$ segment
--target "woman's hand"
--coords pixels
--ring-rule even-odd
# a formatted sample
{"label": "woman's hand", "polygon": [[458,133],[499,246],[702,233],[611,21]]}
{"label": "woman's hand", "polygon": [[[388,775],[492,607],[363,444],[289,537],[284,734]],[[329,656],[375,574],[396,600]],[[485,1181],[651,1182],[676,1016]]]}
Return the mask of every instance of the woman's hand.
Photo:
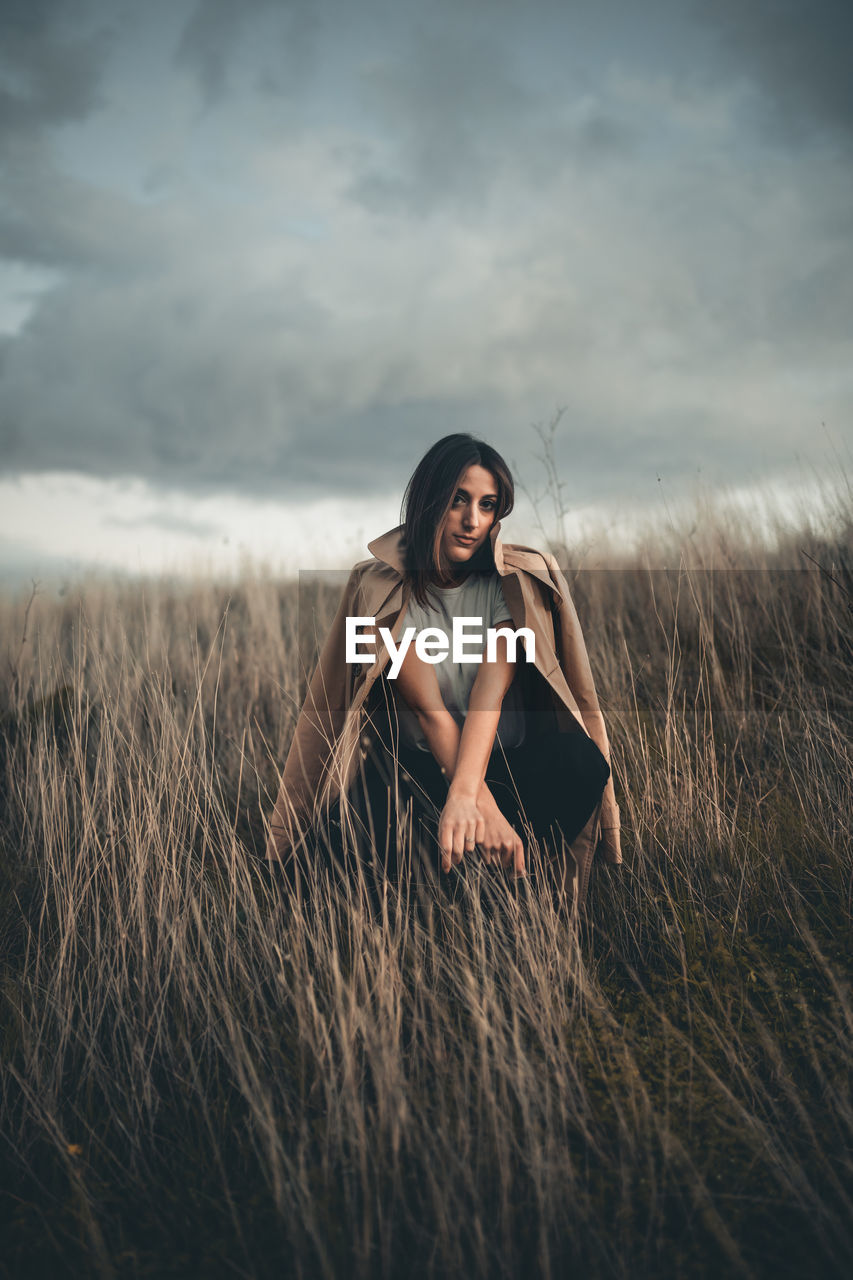
{"label": "woman's hand", "polygon": [[478,796],[477,806],[484,819],[484,834],[479,843],[482,847],[482,857],[484,862],[489,864],[493,861],[506,867],[512,866],[516,875],[525,876],[525,850],[523,841],[502,813],[489,788],[484,783]]}
{"label": "woman's hand", "polygon": [[450,791],[439,821],[439,840],[443,871],[448,873],[452,865],[458,865],[465,853],[471,853],[479,846],[483,861],[488,865],[493,862],[512,867],[518,876],[526,875],[524,843],[501,812],[488,787],[483,784],[476,802],[468,794]]}
{"label": "woman's hand", "polygon": [[442,870],[448,873],[452,865],[457,865],[465,853],[473,852],[477,843],[482,841],[485,833],[485,823],[474,798],[466,793],[454,792],[452,785],[439,820],[438,832]]}

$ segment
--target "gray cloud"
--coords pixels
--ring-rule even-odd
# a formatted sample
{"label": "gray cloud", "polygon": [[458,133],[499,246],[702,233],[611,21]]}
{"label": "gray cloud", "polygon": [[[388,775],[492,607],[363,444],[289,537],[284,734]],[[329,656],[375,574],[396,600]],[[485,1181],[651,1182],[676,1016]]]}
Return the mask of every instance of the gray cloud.
{"label": "gray cloud", "polygon": [[[163,52],[127,86],[103,78],[115,47],[92,7],[84,34],[70,35],[59,4],[39,6],[37,23],[21,22],[8,92],[19,102],[6,153],[0,246],[8,258],[52,268],[58,277],[21,330],[0,339],[0,448],[6,472],[75,468],[98,476],[139,475],[166,486],[269,494],[378,493],[397,487],[423,446],[450,429],[474,430],[512,455],[519,439],[558,402],[568,404],[561,460],[580,491],[590,496],[635,490],[639,476],[766,472],[808,445],[821,416],[847,424],[853,403],[847,318],[853,306],[849,252],[851,179],[818,150],[771,148],[744,128],[737,69],[749,65],[768,87],[781,84],[796,26],[791,18],[774,54],[759,50],[758,32],[729,5],[720,6],[721,45],[698,58],[709,28],[678,26],[675,7],[625,11],[630,40],[613,3],[580,24],[580,7],[540,4],[541,29],[514,5],[397,6],[385,27],[368,7],[363,32],[344,6],[260,1],[245,7],[203,0],[182,15],[176,43],[163,41],[215,111],[205,112]],[[132,102],[136,129],[101,181],[51,150],[52,128],[62,120],[126,119]],[[733,46],[724,76],[719,48]]]}
{"label": "gray cloud", "polygon": [[245,51],[245,38],[260,21],[268,20],[269,44],[252,52],[259,60],[249,73],[255,87],[262,94],[287,97],[303,83],[314,56],[314,46],[322,25],[323,0],[234,0],[199,0],[182,28],[174,56],[175,65],[186,68],[195,76],[204,104],[209,107],[219,105],[233,90],[232,76]]}
{"label": "gray cloud", "polygon": [[[475,215],[499,193],[506,182],[550,188],[561,170],[573,164],[587,165],[626,153],[637,141],[632,122],[601,99],[593,72],[576,53],[576,6],[539,3],[529,10],[504,9],[501,22],[487,21],[487,8],[478,4],[433,6],[359,69],[359,97],[384,140],[348,191],[371,211],[419,218],[453,205],[462,215]],[[530,56],[542,56],[550,40],[563,51],[561,79],[556,85],[546,76],[541,83],[530,71]]]}
{"label": "gray cloud", "polygon": [[83,119],[100,104],[99,78],[112,43],[111,34],[105,21],[96,22],[95,29],[81,32],[80,27],[91,26],[92,13],[90,5],[79,3],[63,4],[61,0],[3,0],[0,43],[0,141],[18,143],[45,127]]}
{"label": "gray cloud", "polygon": [[200,0],[184,26],[175,54],[175,61],[178,66],[185,66],[196,76],[203,98],[208,105],[215,104],[223,98],[228,88],[228,71],[237,51],[240,36],[249,21],[257,16],[258,11],[268,7],[271,0],[242,0],[237,5],[228,0]]}
{"label": "gray cloud", "polygon": [[698,13],[719,34],[724,50],[722,68],[729,77],[736,68],[744,69],[766,93],[769,99],[763,119],[766,126],[799,142],[807,141],[827,125],[848,145],[853,141],[853,79],[850,66],[850,52],[853,47],[853,7],[845,0],[815,0],[781,3],[777,0],[702,0]]}
{"label": "gray cloud", "polygon": [[476,38],[453,29],[441,31],[419,29],[412,33],[412,45],[402,54],[367,67],[362,76],[363,96],[393,140],[388,168],[362,173],[350,190],[369,207],[403,210],[410,215],[426,214],[459,191],[471,193],[479,206],[493,181],[505,169],[507,154],[517,147],[533,108],[533,97],[514,76],[502,44],[487,32]]}

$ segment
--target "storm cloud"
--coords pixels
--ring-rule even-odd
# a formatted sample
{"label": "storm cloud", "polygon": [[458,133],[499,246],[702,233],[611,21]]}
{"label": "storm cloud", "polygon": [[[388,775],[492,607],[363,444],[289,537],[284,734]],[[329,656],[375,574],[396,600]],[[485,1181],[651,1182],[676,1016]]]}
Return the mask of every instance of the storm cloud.
{"label": "storm cloud", "polygon": [[303,0],[140,5],[42,2],[3,5],[0,250],[15,288],[32,273],[25,314],[0,337],[0,460],[7,475],[68,470],[100,477],[137,476],[164,487],[284,496],[387,492],[401,484],[422,448],[446,430],[475,430],[512,456],[528,426],[566,405],[558,456],[577,491],[596,498],[699,470],[716,481],[775,474],[811,448],[820,421],[848,432],[853,405],[851,220],[853,180],[838,158],[851,136],[850,82],[843,65],[851,21],[840,4],[565,5],[489,3],[361,5]]}

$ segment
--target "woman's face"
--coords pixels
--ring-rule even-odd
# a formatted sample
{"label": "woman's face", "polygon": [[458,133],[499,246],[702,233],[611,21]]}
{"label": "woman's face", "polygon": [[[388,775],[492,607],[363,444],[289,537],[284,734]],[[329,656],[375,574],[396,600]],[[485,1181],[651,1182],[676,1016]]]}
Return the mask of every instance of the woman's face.
{"label": "woman's face", "polygon": [[459,483],[446,518],[441,537],[441,549],[451,564],[461,566],[473,558],[485,542],[495,521],[498,499],[498,486],[494,475],[477,463],[467,469]]}

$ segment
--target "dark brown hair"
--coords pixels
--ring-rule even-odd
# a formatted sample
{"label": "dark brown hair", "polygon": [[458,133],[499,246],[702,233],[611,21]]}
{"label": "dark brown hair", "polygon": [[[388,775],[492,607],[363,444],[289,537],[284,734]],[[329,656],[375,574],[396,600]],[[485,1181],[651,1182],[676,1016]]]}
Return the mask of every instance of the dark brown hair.
{"label": "dark brown hair", "polygon": [[[418,464],[406,487],[401,511],[406,547],[405,569],[414,597],[420,605],[426,605],[430,585],[446,585],[452,581],[450,566],[441,549],[441,536],[448,511],[464,474],[471,465],[479,465],[493,474],[497,485],[497,501],[494,524],[512,511],[514,500],[514,483],[507,464],[494,448],[466,433],[454,433],[441,438],[426,453]],[[473,572],[493,565],[491,543],[489,539],[468,565]]]}

